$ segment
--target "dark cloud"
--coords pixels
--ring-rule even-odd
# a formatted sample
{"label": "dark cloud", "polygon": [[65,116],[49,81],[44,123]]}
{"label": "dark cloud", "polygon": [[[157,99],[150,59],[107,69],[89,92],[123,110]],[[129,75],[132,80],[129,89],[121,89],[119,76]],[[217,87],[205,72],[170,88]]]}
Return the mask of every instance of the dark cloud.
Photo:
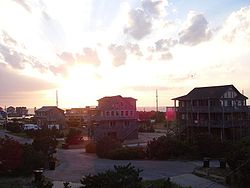
{"label": "dark cloud", "polygon": [[23,69],[24,67],[23,58],[24,60],[24,55],[15,51],[16,50],[10,49],[6,46],[1,44],[0,45],[0,52],[3,56],[4,57],[4,61],[9,64],[12,68],[19,69]]}
{"label": "dark cloud", "polygon": [[129,52],[138,56],[143,56],[143,55],[138,44],[128,43],[126,44],[126,48]]}
{"label": "dark cloud", "polygon": [[51,89],[57,86],[56,85],[52,83],[36,78],[22,75],[20,75],[15,72],[10,70],[6,65],[0,64],[0,75],[1,85],[0,96],[10,94],[14,92],[18,92],[35,91],[50,89]]}
{"label": "dark cloud", "polygon": [[129,13],[129,25],[124,29],[124,33],[131,35],[133,38],[139,40],[143,38],[147,35],[151,33],[152,27],[152,22],[151,17],[146,14],[142,9],[137,9],[135,10],[131,10]]}
{"label": "dark cloud", "polygon": [[96,65],[96,66],[100,65],[100,60],[98,56],[97,51],[91,48],[84,48],[83,50],[83,54],[76,54],[76,58],[78,63],[89,64]]}
{"label": "dark cloud", "polygon": [[113,56],[113,65],[115,66],[119,66],[125,64],[127,58],[126,49],[124,46],[120,45],[111,44],[108,49],[109,49],[110,52]]}
{"label": "dark cloud", "polygon": [[177,40],[170,38],[168,39],[161,39],[156,42],[155,43],[155,50],[158,51],[166,51],[170,49],[168,48],[175,46],[178,42]]}
{"label": "dark cloud", "polygon": [[145,12],[149,13],[147,14],[153,14],[151,15],[157,16],[161,15],[161,9],[164,5],[163,4],[164,2],[160,0],[156,1],[148,0],[143,0],[142,2],[142,6]]}
{"label": "dark cloud", "polygon": [[21,6],[27,11],[31,13],[32,12],[30,6],[23,0],[12,0],[17,3]]}
{"label": "dark cloud", "polygon": [[209,40],[211,38],[212,34],[208,26],[208,23],[206,19],[202,14],[193,12],[190,12],[188,16],[187,24],[185,28],[179,33],[180,39],[180,43],[188,45],[196,45],[200,43],[201,42]]}

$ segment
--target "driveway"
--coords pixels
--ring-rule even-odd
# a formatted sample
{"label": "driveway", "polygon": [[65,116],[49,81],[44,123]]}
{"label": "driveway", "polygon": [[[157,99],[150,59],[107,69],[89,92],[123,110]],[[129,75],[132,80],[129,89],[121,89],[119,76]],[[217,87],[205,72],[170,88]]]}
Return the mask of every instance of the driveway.
{"label": "driveway", "polygon": [[113,160],[101,159],[97,158],[95,154],[88,154],[84,152],[84,149],[79,149],[65,150],[59,149],[57,152],[57,157],[61,163],[57,166],[55,170],[49,170],[44,172],[44,175],[50,178],[54,181],[62,181],[79,182],[83,175],[92,174],[96,174],[96,173],[104,171],[108,169],[113,169],[113,165],[124,165],[130,163],[137,168],[144,170],[140,175],[145,179],[154,179],[170,177],[177,176],[183,174],[191,173],[195,167],[200,166],[202,163],[198,161],[194,162],[178,161],[163,161],[141,160]]}

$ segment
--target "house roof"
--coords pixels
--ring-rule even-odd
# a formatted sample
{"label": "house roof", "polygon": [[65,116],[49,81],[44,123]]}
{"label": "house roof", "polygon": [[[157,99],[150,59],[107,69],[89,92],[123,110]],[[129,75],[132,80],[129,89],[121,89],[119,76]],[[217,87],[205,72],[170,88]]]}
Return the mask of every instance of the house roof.
{"label": "house roof", "polygon": [[61,109],[56,106],[43,106],[42,108],[35,110],[38,112],[42,112],[49,111],[53,109],[57,109],[63,111],[65,111]]}
{"label": "house roof", "polygon": [[98,101],[108,99],[121,98],[126,99],[130,99],[137,100],[137,99],[130,97],[122,97],[121,95],[117,95],[115,96],[106,96],[97,100]]}
{"label": "house roof", "polygon": [[183,100],[200,99],[214,99],[221,98],[221,97],[230,87],[237,93],[237,97],[235,98],[242,99],[248,99],[247,97],[242,94],[232,85],[224,85],[220,86],[215,86],[203,87],[199,87],[195,88],[186,95],[171,99],[174,100]]}

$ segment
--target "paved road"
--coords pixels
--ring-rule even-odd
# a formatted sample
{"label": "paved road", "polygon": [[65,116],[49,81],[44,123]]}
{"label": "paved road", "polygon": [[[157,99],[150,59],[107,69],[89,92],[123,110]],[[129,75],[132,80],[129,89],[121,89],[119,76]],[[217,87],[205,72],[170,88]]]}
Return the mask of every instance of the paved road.
{"label": "paved road", "polygon": [[33,142],[33,139],[29,138],[25,138],[12,135],[7,132],[9,131],[4,130],[0,130],[0,137],[4,138],[5,136],[6,135],[23,144],[27,143],[30,144]]}
{"label": "paved road", "polygon": [[163,161],[141,160],[134,160],[130,161],[126,160],[123,161],[119,160],[113,160],[101,159],[97,158],[95,154],[89,154],[85,153],[83,149],[65,150],[59,149],[57,153],[57,157],[61,163],[56,168],[56,170],[49,171],[45,171],[44,174],[48,177],[55,181],[62,181],[79,182],[82,176],[90,173],[93,174],[109,169],[113,169],[113,166],[116,165],[122,164],[124,165],[130,162],[137,168],[143,169],[141,176],[145,179],[153,179],[171,177],[192,172],[194,168],[201,165],[201,162],[197,161],[198,162],[173,161]]}

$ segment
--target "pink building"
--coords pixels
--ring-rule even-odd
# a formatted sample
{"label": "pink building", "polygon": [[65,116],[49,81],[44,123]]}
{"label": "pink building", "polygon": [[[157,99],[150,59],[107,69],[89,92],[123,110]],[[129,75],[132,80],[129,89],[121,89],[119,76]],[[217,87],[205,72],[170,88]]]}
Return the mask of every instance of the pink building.
{"label": "pink building", "polygon": [[97,108],[99,112],[95,119],[95,123],[92,128],[93,132],[93,139],[98,140],[105,136],[110,136],[117,139],[122,140],[137,139],[138,137],[137,115],[136,110],[136,99],[129,97],[123,97],[119,95],[118,96],[104,97],[98,100],[98,106]]}

